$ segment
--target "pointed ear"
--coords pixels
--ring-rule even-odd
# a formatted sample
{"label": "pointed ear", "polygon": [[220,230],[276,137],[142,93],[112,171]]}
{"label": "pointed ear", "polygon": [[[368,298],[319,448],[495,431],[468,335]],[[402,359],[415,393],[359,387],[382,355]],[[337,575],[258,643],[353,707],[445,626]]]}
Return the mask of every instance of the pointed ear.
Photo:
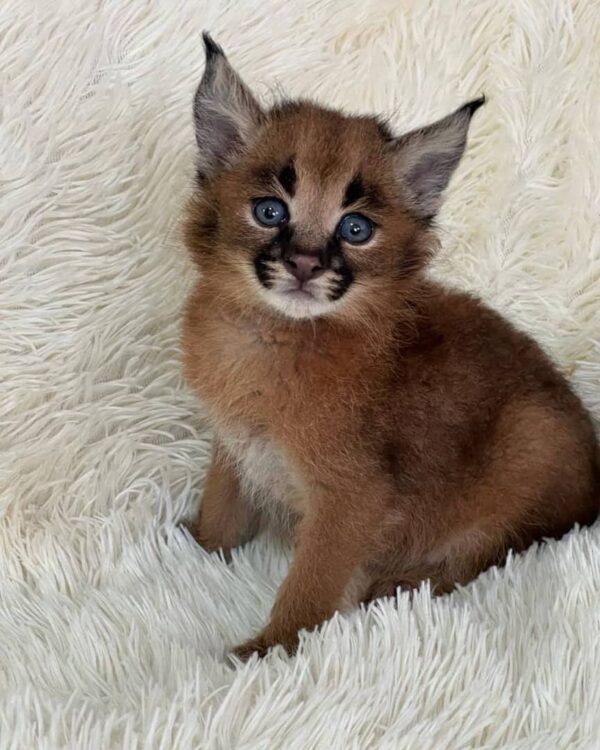
{"label": "pointed ear", "polygon": [[220,168],[232,165],[249,142],[262,121],[263,115],[261,108],[241,79],[229,63],[221,47],[215,43],[208,33],[203,32],[206,57],[206,64],[203,76],[196,92],[194,102],[194,117],[196,137],[199,150],[198,173],[200,178],[209,177]]}
{"label": "pointed ear", "polygon": [[411,132],[393,141],[396,174],[409,207],[416,215],[425,220],[432,218],[440,208],[444,191],[464,152],[470,120],[475,111],[485,102],[485,96],[468,103],[448,116],[428,126]]}

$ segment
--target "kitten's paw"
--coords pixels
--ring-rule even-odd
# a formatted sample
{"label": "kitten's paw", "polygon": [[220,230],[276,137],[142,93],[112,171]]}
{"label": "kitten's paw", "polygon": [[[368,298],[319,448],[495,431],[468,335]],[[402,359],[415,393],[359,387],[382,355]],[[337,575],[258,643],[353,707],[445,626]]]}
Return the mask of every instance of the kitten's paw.
{"label": "kitten's paw", "polygon": [[258,638],[251,639],[240,645],[232,649],[231,654],[238,659],[244,662],[248,660],[255,653],[261,658],[266,655],[267,652],[270,647],[262,637],[256,637]]}
{"label": "kitten's paw", "polygon": [[222,554],[226,562],[231,563],[231,552],[232,548],[226,541],[213,538],[202,528],[200,522],[185,522],[182,524],[188,531],[194,539],[202,548],[211,553],[218,552]]}
{"label": "kitten's paw", "polygon": [[244,662],[251,658],[252,654],[257,654],[259,658],[264,657],[270,649],[279,646],[283,647],[288,655],[293,655],[297,648],[298,644],[298,635],[271,635],[263,633],[231,650],[231,654],[238,659]]}

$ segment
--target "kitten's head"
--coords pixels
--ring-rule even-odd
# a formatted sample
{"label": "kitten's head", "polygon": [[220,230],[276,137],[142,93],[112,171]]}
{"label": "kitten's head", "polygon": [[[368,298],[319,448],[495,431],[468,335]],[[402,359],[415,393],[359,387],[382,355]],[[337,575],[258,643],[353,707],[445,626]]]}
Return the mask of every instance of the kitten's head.
{"label": "kitten's head", "polygon": [[469,103],[434,124],[397,137],[377,118],[349,116],[305,102],[285,103],[265,111],[228,62],[221,48],[205,33],[206,67],[195,97],[194,113],[198,150],[198,190],[192,202],[186,233],[187,244],[206,275],[217,284],[223,296],[245,304],[259,304],[275,313],[297,319],[334,315],[355,315],[388,296],[387,292],[410,283],[426,263],[430,246],[430,224],[441,203],[442,195],[463,153],[471,116],[483,102],[483,98]]}

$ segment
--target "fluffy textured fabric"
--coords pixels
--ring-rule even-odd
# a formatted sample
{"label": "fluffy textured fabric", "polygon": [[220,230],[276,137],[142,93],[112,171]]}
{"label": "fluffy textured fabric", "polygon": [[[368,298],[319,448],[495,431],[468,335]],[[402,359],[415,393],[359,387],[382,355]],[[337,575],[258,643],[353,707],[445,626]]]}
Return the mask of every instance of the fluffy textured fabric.
{"label": "fluffy textured fabric", "polygon": [[332,621],[319,632],[304,636],[299,656],[289,659],[278,652],[233,670],[223,659],[225,648],[248,637],[264,622],[290,553],[264,537],[235,554],[232,566],[200,549],[177,523],[196,508],[211,444],[199,405],[181,381],[178,346],[179,315],[193,272],[180,244],[178,223],[194,169],[191,99],[203,65],[201,30],[209,29],[250,84],[267,101],[282,90],[358,111],[384,111],[398,130],[431,121],[484,92],[489,102],[473,121],[470,144],[440,217],[442,246],[432,273],[482,296],[535,336],[559,363],[596,417],[600,416],[600,7],[597,0],[456,0],[242,0],[59,2],[4,0],[0,7],[0,450],[0,746],[5,750],[69,748],[336,748],[569,750],[600,748],[600,527],[584,530],[515,558],[453,595],[432,601],[424,589],[411,601],[404,595]]}

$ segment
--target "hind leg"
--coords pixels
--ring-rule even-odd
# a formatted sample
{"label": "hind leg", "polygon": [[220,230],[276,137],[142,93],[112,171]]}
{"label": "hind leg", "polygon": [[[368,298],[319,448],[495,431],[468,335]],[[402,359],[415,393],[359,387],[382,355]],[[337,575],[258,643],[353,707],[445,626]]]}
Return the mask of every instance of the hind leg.
{"label": "hind leg", "polygon": [[[508,518],[499,519],[493,512],[484,513],[478,518],[472,510],[461,519],[454,510],[451,496],[446,506],[451,509],[453,524],[439,514],[430,519],[422,515],[418,522],[407,526],[401,513],[396,525],[388,525],[388,535],[376,555],[364,566],[368,575],[368,583],[360,600],[366,603],[378,598],[396,596],[397,589],[413,591],[428,581],[433,595],[442,595],[450,592],[458,585],[464,585],[475,579],[483,571],[490,567],[503,564],[510,548],[521,551],[533,541],[529,533],[515,533],[516,525]],[[483,493],[483,485],[479,484],[477,500],[483,508],[496,501]],[[413,507],[418,506],[418,499],[410,501]],[[461,491],[461,500],[466,496]]]}
{"label": "hind leg", "polygon": [[592,523],[598,512],[598,470],[594,465],[595,445],[592,439],[582,440],[570,417],[544,405],[529,402],[512,404],[505,409],[496,426],[495,437],[486,454],[485,470],[479,472],[476,481],[467,483],[444,496],[436,505],[430,505],[430,515],[420,527],[419,548],[411,547],[412,537],[400,521],[388,544],[387,553],[381,557],[365,600],[395,594],[396,588],[415,589],[425,580],[430,580],[433,594],[446,593],[471,581],[487,568],[503,563],[510,548],[518,552],[547,537],[559,538],[577,523]]}
{"label": "hind leg", "polygon": [[437,560],[435,555],[411,565],[406,565],[395,570],[381,570],[373,575],[361,601],[367,603],[379,598],[395,597],[398,589],[405,591],[415,591],[425,582],[429,583],[433,595],[438,596],[452,592],[459,585],[465,585],[476,578],[482,572],[491,566],[504,564],[507,552],[507,546],[490,551],[484,556],[478,548],[467,552],[464,548],[458,557],[439,557]]}

